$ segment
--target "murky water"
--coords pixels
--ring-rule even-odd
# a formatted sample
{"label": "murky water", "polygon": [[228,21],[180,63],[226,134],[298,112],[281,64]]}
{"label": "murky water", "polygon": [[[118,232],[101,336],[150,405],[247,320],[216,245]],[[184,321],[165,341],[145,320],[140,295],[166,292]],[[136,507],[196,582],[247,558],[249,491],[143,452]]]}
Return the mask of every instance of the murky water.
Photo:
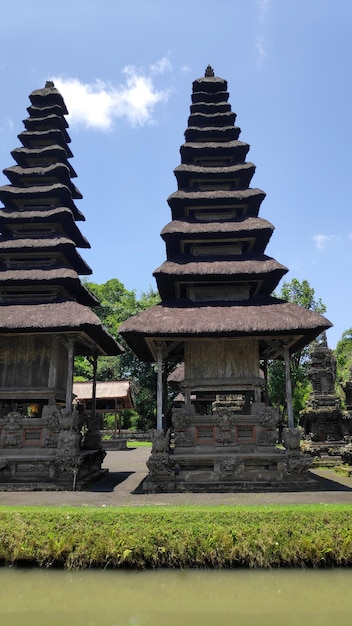
{"label": "murky water", "polygon": [[241,626],[350,626],[352,622],[352,570],[313,571],[309,570],[233,570],[217,571],[189,570],[183,571],[163,570],[142,572],[108,571],[83,571],[67,572],[55,570],[0,568],[0,625],[5,626],[231,626],[235,624]]}

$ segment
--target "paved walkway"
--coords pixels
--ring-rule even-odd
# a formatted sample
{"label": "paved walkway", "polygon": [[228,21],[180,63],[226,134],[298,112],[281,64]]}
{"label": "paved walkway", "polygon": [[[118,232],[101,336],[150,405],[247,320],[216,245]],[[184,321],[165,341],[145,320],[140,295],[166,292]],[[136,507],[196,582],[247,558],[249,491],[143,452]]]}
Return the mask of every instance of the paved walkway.
{"label": "paved walkway", "polygon": [[104,467],[109,469],[109,473],[103,478],[85,491],[33,492],[0,492],[0,505],[24,505],[32,506],[47,505],[62,506],[66,505],[81,506],[85,505],[94,506],[130,506],[191,504],[196,505],[255,505],[288,504],[335,503],[352,503],[352,478],[342,478],[330,470],[315,470],[314,473],[322,486],[318,491],[273,493],[209,493],[205,494],[191,493],[169,494],[144,494],[140,488],[142,482],[147,473],[146,461],[150,454],[150,448],[141,447],[139,448],[108,452],[104,462]]}

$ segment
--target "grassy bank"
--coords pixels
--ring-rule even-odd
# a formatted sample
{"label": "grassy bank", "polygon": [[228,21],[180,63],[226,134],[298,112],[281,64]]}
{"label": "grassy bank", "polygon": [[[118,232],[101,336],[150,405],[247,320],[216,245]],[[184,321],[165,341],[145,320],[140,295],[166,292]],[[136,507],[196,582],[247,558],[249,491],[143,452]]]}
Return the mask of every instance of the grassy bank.
{"label": "grassy bank", "polygon": [[312,505],[304,506],[237,507],[177,507],[99,508],[0,507],[0,561],[7,564],[34,564],[42,566],[59,566],[67,568],[104,567],[131,567],[135,568],[160,567],[319,567],[352,566],[352,507],[347,505]]}

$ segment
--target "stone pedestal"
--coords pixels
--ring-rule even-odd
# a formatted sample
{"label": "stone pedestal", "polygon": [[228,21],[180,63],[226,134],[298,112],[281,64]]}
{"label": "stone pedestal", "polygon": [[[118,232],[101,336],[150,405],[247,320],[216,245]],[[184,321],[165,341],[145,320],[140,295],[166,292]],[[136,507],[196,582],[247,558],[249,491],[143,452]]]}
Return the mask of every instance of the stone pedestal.
{"label": "stone pedestal", "polygon": [[308,474],[310,460],[302,455],[299,449],[299,433],[287,433],[288,450],[276,448],[278,415],[276,411],[259,402],[253,403],[249,414],[240,413],[243,407],[237,402],[214,402],[212,415],[200,415],[195,412],[193,405],[173,410],[172,420],[173,429],[165,435],[160,434],[153,446],[152,453],[147,463],[149,474],[144,483],[144,491],[149,492],[211,492],[268,491],[311,489],[317,487],[317,483]]}

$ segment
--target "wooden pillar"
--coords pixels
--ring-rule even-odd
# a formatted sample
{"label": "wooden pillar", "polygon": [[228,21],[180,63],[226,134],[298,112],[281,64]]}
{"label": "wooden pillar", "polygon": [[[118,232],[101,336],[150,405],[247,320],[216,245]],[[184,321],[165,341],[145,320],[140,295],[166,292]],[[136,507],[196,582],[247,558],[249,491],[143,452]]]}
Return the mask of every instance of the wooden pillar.
{"label": "wooden pillar", "polygon": [[66,396],[66,412],[71,414],[72,410],[72,405],[73,383],[73,374],[74,352],[74,339],[69,339],[67,346],[67,373]]}
{"label": "wooden pillar", "polygon": [[97,356],[95,353],[93,356],[93,370],[92,391],[92,404],[91,415],[94,420],[95,420],[96,414],[96,393],[97,373]]}
{"label": "wooden pillar", "polygon": [[158,343],[156,347],[157,363],[157,430],[161,431],[163,428],[162,420],[163,416],[162,414],[163,406],[163,375],[162,377],[163,371],[163,355],[162,344]]}
{"label": "wooden pillar", "polygon": [[289,348],[287,344],[284,344],[283,348],[284,350],[285,371],[286,383],[286,399],[288,418],[288,428],[294,428],[293,408],[292,403],[292,390],[290,370],[290,361]]}
{"label": "wooden pillar", "polygon": [[269,402],[268,385],[268,361],[267,357],[264,357],[263,363],[264,383],[264,401],[266,406],[269,406]]}

